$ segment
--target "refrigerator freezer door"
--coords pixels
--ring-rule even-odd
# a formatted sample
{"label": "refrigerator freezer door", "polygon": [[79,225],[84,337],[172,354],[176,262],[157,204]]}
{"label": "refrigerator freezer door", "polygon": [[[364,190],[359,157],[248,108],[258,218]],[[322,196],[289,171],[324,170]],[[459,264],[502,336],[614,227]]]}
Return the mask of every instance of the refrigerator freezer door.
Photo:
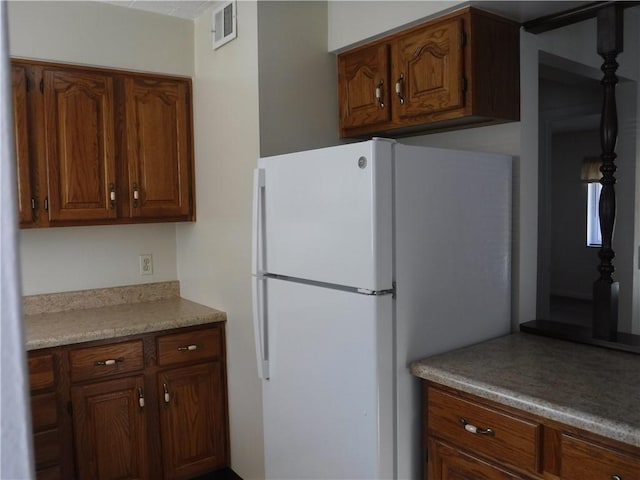
{"label": "refrigerator freezer door", "polygon": [[[372,290],[384,290],[392,288],[392,151],[393,141],[378,139],[358,143],[259,159],[258,170],[264,170],[263,204],[255,209],[263,215],[263,244],[256,246],[264,253],[253,257],[260,259],[259,273],[267,273]],[[261,220],[254,220],[254,232],[259,224]],[[260,195],[260,188],[253,194]]]}
{"label": "refrigerator freezer door", "polygon": [[266,279],[267,330],[270,370],[270,379],[263,382],[265,453],[266,478],[272,480],[363,479],[393,478],[393,395],[392,296],[369,296],[275,279]]}

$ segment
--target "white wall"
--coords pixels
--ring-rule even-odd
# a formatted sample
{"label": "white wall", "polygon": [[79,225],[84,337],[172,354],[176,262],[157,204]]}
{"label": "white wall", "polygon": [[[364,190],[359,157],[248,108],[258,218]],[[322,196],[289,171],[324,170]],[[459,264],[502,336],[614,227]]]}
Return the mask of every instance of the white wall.
{"label": "white wall", "polygon": [[255,1],[237,2],[237,38],[215,51],[211,49],[211,12],[204,13],[195,22],[195,63],[196,75],[194,87],[196,186],[198,218],[194,224],[179,225],[177,229],[178,264],[182,295],[187,298],[226,311],[228,315],[227,336],[228,378],[232,467],[245,480],[261,478],[263,474],[261,388],[257,375],[251,311],[250,252],[252,171],[259,153],[257,7]]}
{"label": "white wall", "polygon": [[[191,76],[194,70],[193,57],[193,25],[191,21],[135,11],[101,3],[72,1],[68,2],[8,2],[10,56],[186,75]],[[25,295],[171,280],[177,280],[175,224],[150,224],[117,226],[60,228],[21,230],[20,237],[23,289]],[[139,276],[138,257],[142,253],[153,253],[154,276]]]}
{"label": "white wall", "polygon": [[329,2],[328,16],[328,51],[336,52],[393,31],[456,7],[463,3],[459,0],[447,1],[442,0],[434,1],[352,1],[333,0]]}
{"label": "white wall", "polygon": [[325,2],[238,2],[238,37],[217,51],[211,50],[211,20],[209,12],[200,16],[195,23],[196,82],[194,90],[198,220],[194,225],[178,225],[178,267],[183,296],[201,303],[225,310],[228,316],[227,344],[232,467],[245,480],[264,477],[263,454],[261,384],[257,376],[251,305],[250,258],[252,187],[252,173],[259,156],[307,149],[336,143],[338,139],[335,58],[327,52],[327,6]]}
{"label": "white wall", "polygon": [[266,156],[334,145],[338,142],[337,109],[337,75],[335,55],[327,52],[327,32],[328,4],[324,1],[271,1],[258,3],[259,19],[258,30],[260,101],[260,156]]}

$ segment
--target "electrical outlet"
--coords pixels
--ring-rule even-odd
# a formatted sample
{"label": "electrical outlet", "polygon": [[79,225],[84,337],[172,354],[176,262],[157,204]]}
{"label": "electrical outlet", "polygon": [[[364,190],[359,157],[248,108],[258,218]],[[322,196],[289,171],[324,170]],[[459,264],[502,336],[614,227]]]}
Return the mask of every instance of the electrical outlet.
{"label": "electrical outlet", "polygon": [[153,261],[152,254],[141,254],[139,257],[139,263],[140,275],[153,275]]}

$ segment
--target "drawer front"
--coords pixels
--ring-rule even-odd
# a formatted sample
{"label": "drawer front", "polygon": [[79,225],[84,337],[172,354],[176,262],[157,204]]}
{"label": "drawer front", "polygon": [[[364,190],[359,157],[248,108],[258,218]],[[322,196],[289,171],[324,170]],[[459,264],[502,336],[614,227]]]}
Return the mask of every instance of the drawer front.
{"label": "drawer front", "polygon": [[54,429],[47,431],[34,434],[34,454],[36,467],[59,462],[61,455],[61,446],[60,437],[58,429]]}
{"label": "drawer front", "polygon": [[31,390],[38,390],[48,388],[52,388],[54,384],[53,354],[38,354],[37,355],[29,356],[28,361],[29,378]]}
{"label": "drawer front", "polygon": [[31,398],[31,407],[33,430],[36,432],[50,428],[55,427],[58,421],[57,414],[56,398],[54,393],[46,393],[48,394],[33,395]]}
{"label": "drawer front", "polygon": [[429,441],[429,449],[431,461],[429,463],[430,472],[428,479],[444,479],[451,480],[458,479],[489,480],[525,480],[525,478],[502,468],[479,459],[436,441]]}
{"label": "drawer front", "polygon": [[62,475],[61,468],[58,466],[42,470],[36,472],[36,480],[62,480]]}
{"label": "drawer front", "polygon": [[69,354],[71,377],[72,382],[85,380],[102,378],[124,373],[134,372],[142,369],[144,364],[143,357],[143,347],[141,339],[133,341],[124,342],[72,350]]}
{"label": "drawer front", "polygon": [[194,360],[198,360],[222,355],[222,336],[220,327],[208,328],[210,329],[175,334],[159,337],[157,341],[158,349],[158,364],[162,366]]}
{"label": "drawer front", "polygon": [[511,416],[503,412],[465,400],[437,389],[428,388],[428,425],[430,434],[448,441],[453,444],[478,454],[484,455],[501,463],[536,472],[540,471],[540,440],[541,428],[540,424]]}
{"label": "drawer front", "polygon": [[634,456],[564,434],[562,440],[562,459],[561,476],[562,480],[605,479],[636,480],[640,478],[640,456]]}

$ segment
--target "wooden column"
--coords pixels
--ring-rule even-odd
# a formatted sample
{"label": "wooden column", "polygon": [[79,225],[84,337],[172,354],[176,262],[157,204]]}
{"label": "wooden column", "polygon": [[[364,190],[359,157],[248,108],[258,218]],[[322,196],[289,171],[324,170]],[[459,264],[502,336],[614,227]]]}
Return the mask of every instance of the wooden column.
{"label": "wooden column", "polygon": [[598,11],[597,18],[598,37],[597,42],[598,54],[603,57],[604,62],[601,68],[604,74],[601,84],[603,85],[603,102],[600,129],[602,154],[601,177],[602,190],[599,202],[600,228],[602,237],[602,245],[598,254],[600,261],[598,268],[600,275],[593,285],[593,336],[600,339],[615,340],[617,335],[618,315],[618,300],[619,284],[613,278],[614,267],[612,262],[615,256],[612,244],[616,213],[615,176],[616,167],[615,163],[616,155],[615,150],[618,132],[615,90],[618,80],[616,73],[618,66],[616,56],[623,51],[623,10],[616,3]]}

